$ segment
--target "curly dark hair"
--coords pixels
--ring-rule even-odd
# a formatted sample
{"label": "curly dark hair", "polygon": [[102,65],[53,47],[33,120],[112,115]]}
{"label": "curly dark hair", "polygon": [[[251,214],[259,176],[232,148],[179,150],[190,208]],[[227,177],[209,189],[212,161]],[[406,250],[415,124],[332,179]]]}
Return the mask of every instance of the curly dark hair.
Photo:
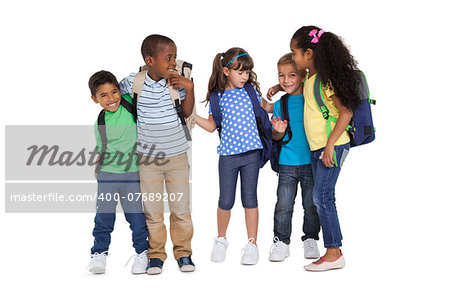
{"label": "curly dark hair", "polygon": [[303,26],[295,32],[291,40],[291,45],[296,48],[305,51],[309,48],[314,51],[313,62],[318,74],[325,86],[332,86],[337,96],[345,107],[352,111],[361,103],[358,86],[360,82],[360,74],[357,68],[357,62],[351,54],[349,50],[343,42],[341,38],[330,32],[324,32],[320,37],[318,43],[312,43],[313,36],[308,35],[313,30],[321,31],[321,29],[315,26]]}
{"label": "curly dark hair", "polygon": [[253,84],[261,97],[261,94],[259,84],[257,81],[257,75],[252,70],[254,66],[253,59],[248,55],[241,56],[237,57],[237,56],[242,54],[247,53],[244,49],[236,47],[231,48],[224,53],[218,53],[215,57],[213,63],[212,73],[209,80],[208,89],[207,93],[206,98],[203,102],[208,103],[210,96],[211,92],[215,90],[219,91],[221,95],[223,95],[227,81],[226,77],[223,73],[223,67],[227,67],[234,70],[250,71],[250,75],[247,82]]}

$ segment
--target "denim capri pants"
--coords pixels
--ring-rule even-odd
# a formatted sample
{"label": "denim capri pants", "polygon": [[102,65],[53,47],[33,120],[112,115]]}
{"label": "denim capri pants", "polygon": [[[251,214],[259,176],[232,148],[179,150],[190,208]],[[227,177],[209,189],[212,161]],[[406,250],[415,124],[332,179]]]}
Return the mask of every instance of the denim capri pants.
{"label": "denim capri pants", "polygon": [[243,207],[249,209],[258,207],[257,198],[257,188],[261,150],[258,149],[238,154],[225,156],[220,156],[219,161],[219,176],[220,194],[218,206],[223,210],[231,210],[234,204],[235,200],[236,189],[238,174],[240,174],[241,186],[241,199]]}

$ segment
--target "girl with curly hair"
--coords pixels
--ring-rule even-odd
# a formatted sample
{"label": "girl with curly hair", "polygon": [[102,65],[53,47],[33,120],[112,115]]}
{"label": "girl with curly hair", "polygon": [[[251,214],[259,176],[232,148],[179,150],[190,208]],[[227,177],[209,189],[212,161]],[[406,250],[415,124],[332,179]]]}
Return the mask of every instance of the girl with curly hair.
{"label": "girl with curly hair", "polygon": [[[312,153],[311,160],[314,180],[313,199],[316,206],[323,232],[324,244],[327,252],[317,261],[304,267],[309,271],[322,271],[341,268],[346,264],[340,248],[342,244],[342,237],[335,202],[335,186],[344,161],[348,153],[350,145],[350,139],[346,128],[352,118],[353,110],[360,104],[360,98],[358,93],[359,75],[356,68],[357,64],[350,52],[339,37],[331,32],[327,32],[315,26],[304,26],[297,30],[293,36],[290,45],[293,55],[293,59],[299,68],[310,70],[304,85],[305,104],[304,115],[304,124],[307,137]],[[321,92],[325,103],[329,109],[329,114],[337,119],[336,123],[331,122],[331,133],[327,133],[326,126],[326,120],[317,105],[314,96],[314,81],[319,79],[323,83]]]}

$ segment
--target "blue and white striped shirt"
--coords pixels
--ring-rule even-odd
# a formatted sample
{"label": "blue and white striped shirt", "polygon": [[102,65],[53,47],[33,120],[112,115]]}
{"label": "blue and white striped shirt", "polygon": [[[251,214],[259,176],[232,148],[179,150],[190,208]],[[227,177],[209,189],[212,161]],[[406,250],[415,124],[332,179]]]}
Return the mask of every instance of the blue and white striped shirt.
{"label": "blue and white striped shirt", "polygon": [[[168,157],[178,155],[188,151],[189,147],[179,118],[170,96],[167,82],[164,78],[157,82],[152,80],[147,73],[141,93],[137,100],[137,128],[138,132],[137,147],[137,152],[148,156],[151,147],[156,146],[150,155],[154,156],[159,152],[163,152]],[[121,94],[132,93],[132,85],[136,73],[132,73],[120,82]],[[180,100],[184,100],[186,93],[184,89],[180,89]]]}

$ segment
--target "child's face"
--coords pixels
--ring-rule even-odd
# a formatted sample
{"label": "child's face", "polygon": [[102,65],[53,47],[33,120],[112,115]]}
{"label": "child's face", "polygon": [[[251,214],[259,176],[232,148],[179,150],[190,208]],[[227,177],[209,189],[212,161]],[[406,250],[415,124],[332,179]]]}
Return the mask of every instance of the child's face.
{"label": "child's face", "polygon": [[92,95],[91,97],[95,103],[99,103],[105,110],[111,112],[115,112],[118,108],[120,104],[121,98],[120,91],[118,87],[111,83],[107,83],[100,85],[97,89],[96,96]]}
{"label": "child's face", "polygon": [[278,77],[280,86],[290,95],[297,95],[301,93],[300,89],[303,78],[300,78],[302,77],[298,75],[298,70],[290,63],[286,64],[283,64],[278,66]]}
{"label": "child's face", "polygon": [[153,80],[158,81],[164,78],[168,79],[171,75],[171,73],[175,72],[177,51],[176,45],[172,43],[162,44],[158,46],[159,50],[157,54],[153,57],[149,56],[145,59],[146,63],[149,67],[148,74]]}
{"label": "child's face", "polygon": [[241,88],[243,87],[248,80],[250,75],[250,70],[245,70],[245,71],[238,69],[240,70],[229,69],[225,67],[224,66],[223,72],[227,78],[228,80],[227,84],[226,89]]}

